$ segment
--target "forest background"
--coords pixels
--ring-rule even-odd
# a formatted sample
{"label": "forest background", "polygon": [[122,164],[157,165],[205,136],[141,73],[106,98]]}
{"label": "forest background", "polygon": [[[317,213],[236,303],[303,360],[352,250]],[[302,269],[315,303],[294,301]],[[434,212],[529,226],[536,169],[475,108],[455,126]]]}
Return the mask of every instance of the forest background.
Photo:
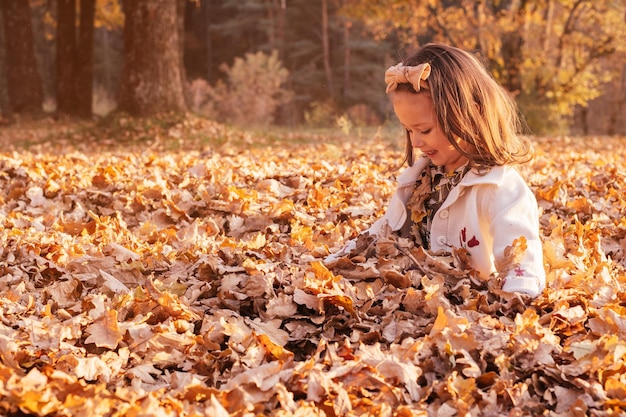
{"label": "forest background", "polygon": [[[489,416],[614,417],[626,411],[626,152],[624,137],[626,3],[622,0],[482,0],[478,1],[340,0],[0,0],[0,416],[276,416]],[[500,279],[477,280],[460,248],[452,254],[435,254],[392,234],[373,241],[361,238],[354,253],[329,267],[320,262],[379,219],[394,191],[404,143],[384,92],[383,70],[428,41],[442,41],[476,51],[520,105],[532,132],[536,158],[519,168],[537,199],[547,286],[532,302],[502,291]],[[527,244],[516,238],[506,250],[512,263]]]}
{"label": "forest background", "polygon": [[625,134],[626,86],[626,2],[622,0],[447,1],[291,0],[188,0],[135,1],[101,0],[3,0],[0,38],[0,108],[4,122],[16,121],[16,117],[52,114],[85,118],[103,117],[115,109],[138,115],[190,110],[219,121],[246,126],[328,126],[381,125],[392,115],[384,92],[383,69],[401,60],[420,44],[436,40],[477,51],[495,77],[515,96],[533,134]]}

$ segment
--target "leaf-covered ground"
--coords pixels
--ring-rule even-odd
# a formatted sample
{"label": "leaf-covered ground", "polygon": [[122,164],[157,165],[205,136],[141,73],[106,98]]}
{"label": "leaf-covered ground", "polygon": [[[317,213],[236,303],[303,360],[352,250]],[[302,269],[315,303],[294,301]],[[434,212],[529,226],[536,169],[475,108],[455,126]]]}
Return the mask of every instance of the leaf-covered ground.
{"label": "leaf-covered ground", "polygon": [[43,124],[24,130],[14,126],[0,130],[0,356],[0,414],[18,416],[499,416],[622,416],[626,407],[626,140],[622,138],[536,138],[537,159],[521,169],[540,202],[548,289],[530,304],[499,290],[497,283],[474,282],[458,258],[434,256],[390,235],[375,242],[361,241],[358,252],[327,269],[319,260],[367,227],[381,214],[392,192],[402,149],[389,139],[284,136],[280,139],[238,133],[208,121],[188,118],[178,123],[138,124],[122,118],[107,129]]}

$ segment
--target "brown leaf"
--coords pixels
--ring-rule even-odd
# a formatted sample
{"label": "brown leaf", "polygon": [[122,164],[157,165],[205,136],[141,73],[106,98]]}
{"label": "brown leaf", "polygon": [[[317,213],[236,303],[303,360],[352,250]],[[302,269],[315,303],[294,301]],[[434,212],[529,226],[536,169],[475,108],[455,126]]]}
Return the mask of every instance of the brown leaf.
{"label": "brown leaf", "polygon": [[108,310],[90,325],[85,330],[91,335],[84,341],[87,343],[93,343],[97,346],[107,348],[112,350],[116,348],[122,339],[122,335],[119,328],[117,319],[118,315],[117,311],[113,310]]}

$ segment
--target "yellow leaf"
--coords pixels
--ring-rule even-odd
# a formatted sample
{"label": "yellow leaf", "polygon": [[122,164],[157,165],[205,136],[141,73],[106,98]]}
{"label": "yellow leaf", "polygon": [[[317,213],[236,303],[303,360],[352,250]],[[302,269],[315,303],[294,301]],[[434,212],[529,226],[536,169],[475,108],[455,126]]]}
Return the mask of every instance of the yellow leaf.
{"label": "yellow leaf", "polygon": [[348,312],[355,317],[358,317],[358,313],[354,307],[353,301],[350,297],[343,295],[325,295],[321,298],[328,301],[332,304],[336,306],[344,308]]}
{"label": "yellow leaf", "polygon": [[257,334],[256,337],[257,339],[267,352],[277,359],[285,361],[286,360],[294,357],[293,353],[285,349],[284,347],[273,342],[268,335],[262,334]]}

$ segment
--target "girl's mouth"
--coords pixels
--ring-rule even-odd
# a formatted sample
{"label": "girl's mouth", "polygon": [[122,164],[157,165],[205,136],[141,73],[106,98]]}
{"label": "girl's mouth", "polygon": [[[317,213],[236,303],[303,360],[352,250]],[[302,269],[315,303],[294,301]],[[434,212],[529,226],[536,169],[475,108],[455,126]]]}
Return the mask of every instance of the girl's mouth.
{"label": "girl's mouth", "polygon": [[431,157],[437,153],[437,151],[436,150],[433,150],[429,151],[422,151],[423,154],[430,158]]}

